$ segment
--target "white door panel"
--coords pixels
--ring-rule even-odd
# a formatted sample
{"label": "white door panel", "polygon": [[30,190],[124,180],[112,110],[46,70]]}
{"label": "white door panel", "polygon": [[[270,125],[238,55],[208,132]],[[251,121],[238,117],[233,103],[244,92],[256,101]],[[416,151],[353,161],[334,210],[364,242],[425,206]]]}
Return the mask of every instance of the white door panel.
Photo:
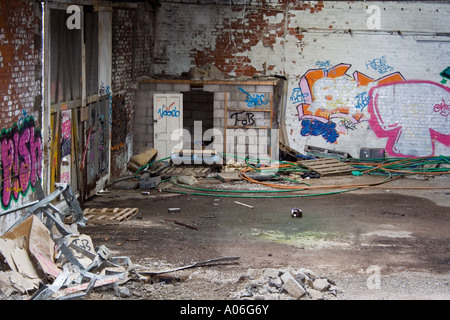
{"label": "white door panel", "polygon": [[157,159],[162,159],[170,156],[173,148],[181,148],[182,144],[183,114],[183,94],[154,94],[154,146],[158,153]]}

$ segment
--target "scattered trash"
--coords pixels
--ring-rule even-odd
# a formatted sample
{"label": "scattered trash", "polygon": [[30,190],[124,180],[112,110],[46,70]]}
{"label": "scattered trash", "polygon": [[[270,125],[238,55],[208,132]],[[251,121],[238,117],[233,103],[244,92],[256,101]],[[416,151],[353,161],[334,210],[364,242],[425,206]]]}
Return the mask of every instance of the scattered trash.
{"label": "scattered trash", "polygon": [[233,262],[240,259],[240,257],[220,257],[222,258],[217,258],[204,261],[200,261],[193,264],[188,265],[172,269],[159,271],[137,270],[135,271],[139,274],[152,274],[152,275],[169,273],[186,269],[190,268],[216,265],[222,263],[229,262]]}
{"label": "scattered trash", "polygon": [[301,218],[302,216],[302,210],[297,208],[295,208],[291,210],[291,213],[292,217],[297,218],[297,217]]}
{"label": "scattered trash", "polygon": [[157,154],[158,153],[156,149],[150,148],[141,153],[134,155],[131,157],[127,167],[128,167],[128,169],[136,173],[139,169],[148,164],[154,159],[156,158]]}
{"label": "scattered trash", "polygon": [[179,225],[189,228],[189,229],[198,230],[198,228],[194,226],[183,223],[176,220],[170,219],[166,219],[163,221],[167,222],[171,222],[176,224]]}
{"label": "scattered trash", "polygon": [[169,208],[168,211],[170,213],[180,213],[181,211],[181,209],[179,208]]}
{"label": "scattered trash", "polygon": [[236,201],[234,201],[234,203],[244,206],[248,207],[253,209],[254,207],[250,205],[240,202]]}
{"label": "scattered trash", "polygon": [[[27,209],[26,213],[8,230],[0,238],[0,268],[0,292],[8,297],[15,293],[25,295],[23,299],[38,300],[60,300],[87,298],[93,289],[101,286],[112,285],[118,286],[118,282],[128,278],[128,272],[133,270],[133,265],[128,257],[113,257],[107,247],[101,246],[95,248],[90,237],[78,233],[77,226],[85,226],[87,220],[68,184],[57,184],[57,190],[47,197],[43,195],[42,189],[36,190],[39,200]],[[50,203],[62,195],[66,203],[66,210],[60,210]],[[65,224],[68,220],[72,221],[71,225]]]}
{"label": "scattered trash", "polygon": [[157,187],[161,181],[161,177],[160,176],[152,177],[151,178],[150,173],[144,173],[139,179],[139,186],[140,190],[153,189]]}

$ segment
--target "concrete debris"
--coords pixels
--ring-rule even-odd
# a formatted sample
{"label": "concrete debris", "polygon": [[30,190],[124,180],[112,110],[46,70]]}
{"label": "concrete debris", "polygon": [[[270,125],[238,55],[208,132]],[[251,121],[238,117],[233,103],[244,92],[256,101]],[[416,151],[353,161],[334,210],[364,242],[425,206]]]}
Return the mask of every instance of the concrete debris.
{"label": "concrete debris", "polygon": [[177,182],[183,184],[189,185],[193,185],[198,184],[198,180],[193,176],[191,175],[187,175],[185,176],[180,176],[176,178]]}
{"label": "concrete debris", "polygon": [[233,294],[233,299],[252,300],[297,300],[301,299],[316,300],[334,299],[338,293],[343,291],[335,285],[334,281],[325,277],[318,277],[315,273],[310,270],[302,268],[296,269],[289,267],[282,269],[273,268],[259,269],[249,269],[244,277],[249,280],[249,284],[243,289]]}
{"label": "concrete debris", "polygon": [[[85,226],[86,219],[77,201],[68,185],[58,185],[58,190],[47,197],[43,197],[34,205],[28,209],[25,215],[21,218],[6,232],[0,238],[0,296],[8,298],[39,300],[56,300],[77,299],[88,297],[93,289],[102,286],[113,285],[117,287],[120,281],[126,281],[134,267],[128,257],[113,257],[108,249],[104,246],[95,247],[90,237],[79,233],[76,226]],[[50,203],[61,195],[65,198],[67,206],[66,210],[59,210]],[[72,213],[73,222],[70,226],[64,223],[66,216]],[[122,295],[127,295],[124,290],[114,289]]]}
{"label": "concrete debris", "polygon": [[224,79],[224,75],[223,74],[218,68],[211,64],[206,64],[200,67],[193,67],[189,70],[188,75],[190,79],[199,80],[217,80]]}

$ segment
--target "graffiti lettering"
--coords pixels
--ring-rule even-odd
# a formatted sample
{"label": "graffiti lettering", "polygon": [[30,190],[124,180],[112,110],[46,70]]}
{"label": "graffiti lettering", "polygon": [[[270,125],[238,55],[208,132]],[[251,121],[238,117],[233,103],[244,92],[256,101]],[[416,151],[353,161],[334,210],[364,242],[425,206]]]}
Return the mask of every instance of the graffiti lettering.
{"label": "graffiti lettering", "polygon": [[[234,125],[235,127],[238,123],[239,122],[244,126],[249,125],[253,125],[255,122],[253,118],[254,118],[254,115],[255,114],[247,112],[244,111],[240,112],[232,113],[231,118],[235,117],[235,121]],[[245,117],[240,119],[239,119],[238,115],[242,115],[245,112]]]}
{"label": "graffiti lettering", "polygon": [[326,122],[326,123],[316,120],[303,120],[301,124],[302,124],[301,135],[303,136],[307,136],[311,135],[316,136],[322,136],[327,142],[332,143],[336,142],[339,134],[336,130],[336,124],[332,122]]}
{"label": "graffiti lettering", "polygon": [[[402,75],[398,72],[384,76],[378,79],[373,79],[357,71],[354,72],[351,78],[347,73],[351,66],[350,64],[339,64],[328,69],[333,71],[329,73],[321,69],[312,69],[307,71],[300,79],[298,92],[302,92],[300,102],[297,106],[299,120],[303,126],[303,120],[315,120],[323,123],[334,122],[336,125],[336,131],[341,134],[346,134],[351,130],[356,130],[357,124],[369,119],[365,112],[371,98],[368,94],[370,89],[380,84],[405,81]],[[311,129],[305,129],[303,133],[308,133]],[[309,122],[304,122],[309,126]]]}
{"label": "graffiti lettering", "polygon": [[385,56],[380,57],[382,58],[376,58],[372,60],[369,60],[366,64],[367,69],[369,69],[369,67],[377,71],[381,74],[383,74],[385,73],[393,70],[393,67],[387,65]]}
{"label": "graffiti lettering", "polygon": [[267,105],[269,101],[265,97],[263,94],[259,95],[258,94],[254,94],[253,97],[247,92],[244,89],[240,88],[238,89],[247,95],[246,103],[247,101],[247,106],[251,108],[252,107],[264,105]]}
{"label": "graffiti lettering", "polygon": [[368,105],[370,101],[370,96],[366,93],[368,92],[361,92],[363,93],[359,94],[356,96],[357,102],[355,106],[355,108],[361,110],[361,111]]}
{"label": "graffiti lettering", "polygon": [[450,106],[445,103],[444,99],[442,99],[442,103],[438,104],[435,104],[433,110],[434,112],[438,112],[443,116],[447,117],[450,113]]}
{"label": "graffiti lettering", "polygon": [[0,136],[1,152],[1,166],[2,180],[1,204],[4,209],[9,207],[12,199],[16,202],[20,195],[26,196],[29,187],[34,188],[35,184],[41,180],[42,170],[42,139],[40,131],[35,128],[34,118],[28,116],[19,127],[16,123],[11,129],[7,130],[3,129]]}
{"label": "graffiti lettering", "polygon": [[303,93],[301,89],[302,88],[294,88],[293,92],[290,98],[290,101],[294,103],[303,103],[305,102],[305,98],[308,97],[309,94],[307,93]]}
{"label": "graffiti lettering", "polygon": [[173,102],[170,106],[166,107],[163,105],[158,111],[159,117],[160,115],[160,119],[164,118],[165,116],[170,117],[179,117],[180,115],[180,111],[176,110],[176,106],[174,110],[170,110],[172,106],[173,106],[175,102]]}
{"label": "graffiti lettering", "polygon": [[320,70],[321,68],[323,72],[327,72],[327,73],[331,71],[332,74],[335,74],[336,72],[332,67],[329,60],[325,60],[327,61],[318,61],[317,60],[316,65]]}

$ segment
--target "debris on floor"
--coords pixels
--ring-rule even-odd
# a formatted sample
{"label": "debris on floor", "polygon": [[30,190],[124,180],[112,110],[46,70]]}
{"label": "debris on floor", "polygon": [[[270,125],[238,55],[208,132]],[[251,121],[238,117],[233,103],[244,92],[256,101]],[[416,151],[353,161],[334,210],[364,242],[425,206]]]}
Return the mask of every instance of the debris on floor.
{"label": "debris on floor", "polygon": [[[38,202],[27,209],[26,213],[8,230],[0,238],[0,295],[8,298],[12,296],[16,299],[44,300],[63,299],[76,299],[88,297],[93,289],[101,286],[112,285],[118,286],[121,281],[126,281],[134,267],[128,257],[113,257],[109,249],[104,246],[95,247],[90,237],[79,233],[77,227],[84,227],[87,220],[68,184],[57,184],[57,190],[47,197],[41,196]],[[56,208],[51,202],[62,195],[66,201],[67,209],[63,211]],[[72,219],[72,225],[65,224],[66,219]]]}
{"label": "debris on floor", "polygon": [[243,300],[297,300],[301,299],[316,300],[326,300],[336,298],[337,294],[342,291],[333,280],[316,275],[313,271],[303,268],[296,269],[291,267],[286,268],[249,269],[246,275],[241,277],[241,281],[245,282],[244,288],[233,293],[232,298]]}

